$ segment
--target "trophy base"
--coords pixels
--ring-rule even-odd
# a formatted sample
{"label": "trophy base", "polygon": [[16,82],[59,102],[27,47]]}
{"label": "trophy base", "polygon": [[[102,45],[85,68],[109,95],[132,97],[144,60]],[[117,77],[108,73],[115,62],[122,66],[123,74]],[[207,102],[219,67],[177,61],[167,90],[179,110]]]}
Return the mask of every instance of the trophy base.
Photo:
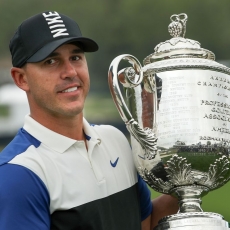
{"label": "trophy base", "polygon": [[192,212],[190,213],[182,213],[169,216],[167,216],[161,219],[158,224],[154,229],[155,230],[195,230],[193,229],[200,230],[223,230],[230,229],[229,224],[227,221],[225,221],[221,215],[215,213],[203,212]]}

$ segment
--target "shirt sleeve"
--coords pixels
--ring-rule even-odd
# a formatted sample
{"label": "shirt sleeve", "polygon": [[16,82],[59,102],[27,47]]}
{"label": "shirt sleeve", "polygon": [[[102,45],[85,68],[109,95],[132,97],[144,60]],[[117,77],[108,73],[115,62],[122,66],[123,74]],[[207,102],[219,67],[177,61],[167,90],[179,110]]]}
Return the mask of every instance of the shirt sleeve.
{"label": "shirt sleeve", "polygon": [[147,186],[146,184],[140,176],[139,174],[138,176],[138,186],[140,201],[141,214],[141,218],[142,222],[144,220],[151,214],[153,209],[151,199],[151,195],[150,191]]}
{"label": "shirt sleeve", "polygon": [[0,167],[0,229],[15,230],[23,230],[27,229],[32,230],[48,230],[50,229],[49,196],[47,189],[45,185],[38,176],[28,169],[22,166],[11,164],[5,164]]}

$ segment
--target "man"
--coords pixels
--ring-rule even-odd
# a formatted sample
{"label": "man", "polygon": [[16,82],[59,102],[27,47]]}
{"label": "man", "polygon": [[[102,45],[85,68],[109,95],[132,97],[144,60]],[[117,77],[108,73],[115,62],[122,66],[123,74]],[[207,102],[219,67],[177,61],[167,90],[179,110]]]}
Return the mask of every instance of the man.
{"label": "man", "polygon": [[164,195],[153,201],[152,205],[149,192],[144,182],[138,177],[133,163],[129,144],[121,132],[111,126],[91,126],[83,117],[84,104],[90,85],[88,69],[84,52],[95,52],[98,48],[98,44],[91,39],[83,37],[76,22],[64,15],[54,12],[44,12],[28,19],[20,25],[10,43],[13,67],[10,71],[16,85],[26,92],[30,108],[30,115],[25,117],[25,123],[14,139],[2,152],[0,158],[0,229],[9,230],[15,229],[20,230],[56,230],[91,229],[103,230],[152,229],[160,218],[177,210],[177,203],[175,198]]}

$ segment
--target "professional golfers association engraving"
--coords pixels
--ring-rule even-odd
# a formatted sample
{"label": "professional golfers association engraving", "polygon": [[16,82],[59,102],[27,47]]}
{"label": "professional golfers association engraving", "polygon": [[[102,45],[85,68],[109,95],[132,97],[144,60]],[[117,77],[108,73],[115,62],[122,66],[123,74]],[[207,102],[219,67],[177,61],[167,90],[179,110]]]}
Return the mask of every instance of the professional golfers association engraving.
{"label": "professional golfers association engraving", "polygon": [[[171,15],[171,22],[168,29],[172,38],[157,45],[153,53],[146,57],[143,62],[144,66],[133,56],[128,54],[120,55],[113,60],[109,69],[109,85],[111,93],[118,110],[130,133],[134,160],[137,170],[144,180],[155,190],[162,193],[174,195],[178,198],[180,208],[177,214],[163,218],[155,229],[160,230],[172,229],[176,230],[187,229],[228,229],[228,224],[220,214],[204,212],[201,207],[201,197],[209,192],[222,186],[230,180],[230,95],[230,69],[215,61],[215,55],[210,51],[202,48],[199,42],[185,38],[187,14]],[[119,71],[119,65],[121,61],[128,62],[130,66]]]}

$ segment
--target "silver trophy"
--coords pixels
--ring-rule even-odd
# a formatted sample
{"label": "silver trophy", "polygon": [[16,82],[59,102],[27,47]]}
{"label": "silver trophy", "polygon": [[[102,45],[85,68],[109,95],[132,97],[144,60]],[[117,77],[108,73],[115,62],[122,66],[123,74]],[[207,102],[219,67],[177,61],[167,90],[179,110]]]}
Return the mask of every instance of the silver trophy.
{"label": "silver trophy", "polygon": [[[219,188],[228,182],[230,178],[230,164],[229,160],[230,148],[230,69],[223,65],[215,62],[215,56],[211,51],[201,48],[200,43],[193,40],[184,38],[187,18],[187,14],[171,15],[171,22],[168,28],[172,38],[155,46],[155,52],[145,58],[143,67],[135,57],[128,54],[120,55],[113,60],[109,68],[109,85],[113,99],[119,112],[129,131],[135,164],[139,173],[152,189],[161,193],[170,194],[178,198],[179,210],[177,214],[164,217],[159,222],[155,230],[164,230],[168,229],[179,230],[201,229],[218,230],[229,229],[228,224],[221,215],[215,213],[203,212],[201,205],[201,197],[205,195],[210,191]],[[119,65],[121,61],[131,66],[122,69]]]}

